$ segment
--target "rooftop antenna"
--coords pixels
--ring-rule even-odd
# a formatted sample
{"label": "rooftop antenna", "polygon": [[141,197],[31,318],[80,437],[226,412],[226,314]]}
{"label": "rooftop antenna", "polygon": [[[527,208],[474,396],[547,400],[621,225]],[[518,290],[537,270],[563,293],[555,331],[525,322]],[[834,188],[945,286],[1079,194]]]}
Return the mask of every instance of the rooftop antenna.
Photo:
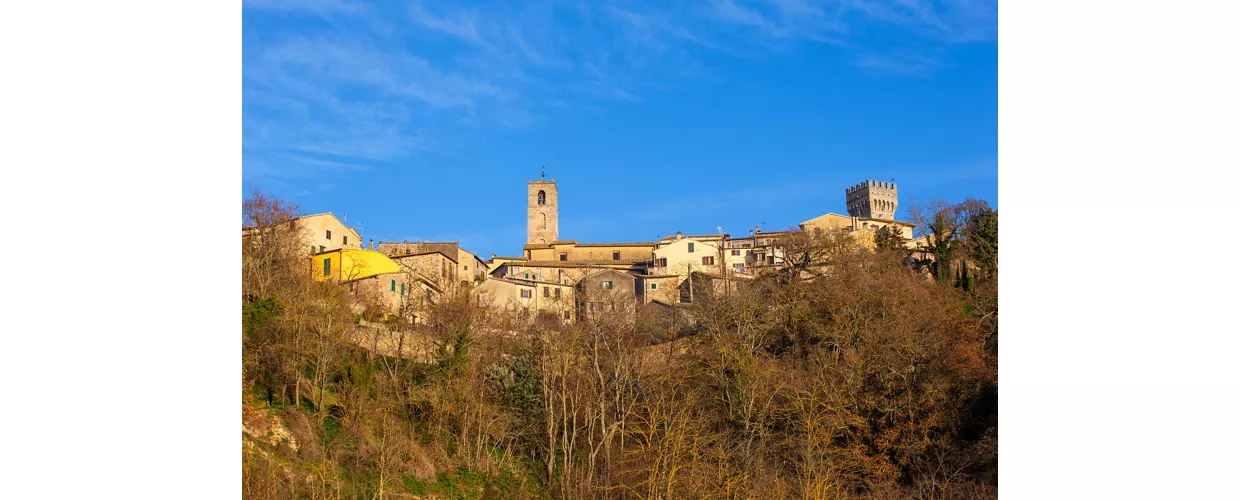
{"label": "rooftop antenna", "polygon": [[717,230],[719,234],[721,234],[723,233],[723,229],[722,226],[717,226]]}
{"label": "rooftop antenna", "polygon": [[542,169],[540,176],[540,180],[545,180],[545,164],[544,166],[543,164]]}

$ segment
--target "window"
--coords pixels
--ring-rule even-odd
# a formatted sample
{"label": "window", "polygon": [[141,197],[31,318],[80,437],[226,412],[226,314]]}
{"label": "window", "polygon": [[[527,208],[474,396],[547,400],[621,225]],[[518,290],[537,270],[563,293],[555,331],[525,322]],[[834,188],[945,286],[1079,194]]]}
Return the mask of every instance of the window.
{"label": "window", "polygon": [[310,253],[316,253],[316,248],[314,245],[310,245]]}
{"label": "window", "polygon": [[665,258],[660,258],[656,260],[656,267],[667,267],[667,259]]}
{"label": "window", "polygon": [[343,245],[347,246],[348,244],[348,240],[347,235],[343,236],[342,235],[342,239]]}
{"label": "window", "polygon": [[702,257],[702,264],[705,265],[713,265],[714,263],[714,257],[712,256],[706,256]]}
{"label": "window", "polygon": [[769,266],[770,265],[774,265],[775,263],[775,257],[776,256],[772,255],[767,258]]}
{"label": "window", "polygon": [[354,290],[354,283],[350,282],[348,285],[348,290],[351,292],[355,291]]}
{"label": "window", "polygon": [[693,253],[695,250],[695,246],[694,242],[689,242],[688,245],[688,251],[689,253]]}
{"label": "window", "polygon": [[405,285],[403,282],[400,287],[400,295],[403,296],[404,296],[405,292]]}
{"label": "window", "polygon": [[524,276],[525,279],[528,280],[530,279],[530,277],[529,273],[525,273]]}
{"label": "window", "polygon": [[650,289],[655,290],[657,289],[657,283],[651,283]]}
{"label": "window", "polygon": [[529,316],[529,308],[527,307],[523,307],[523,315]]}
{"label": "window", "polygon": [[620,252],[618,251],[613,251],[613,255],[612,258],[617,261],[620,260]]}
{"label": "window", "polygon": [[329,276],[331,272],[331,258],[325,258],[323,262],[323,276]]}
{"label": "window", "polygon": [[613,289],[613,283],[610,279],[606,281],[602,281],[600,284],[602,289],[609,289],[607,290]]}
{"label": "window", "polygon": [[571,319],[571,314],[569,311],[565,311],[563,314],[564,319]]}
{"label": "window", "polygon": [[330,230],[326,230],[326,239],[330,241],[331,239],[331,232]]}
{"label": "window", "polygon": [[390,291],[396,291],[396,283],[394,279],[390,281]]}
{"label": "window", "polygon": [[562,261],[566,261],[567,259],[567,253],[560,253],[559,256],[559,260]]}
{"label": "window", "polygon": [[521,292],[521,298],[530,298],[532,295],[531,290],[526,289],[522,289]]}
{"label": "window", "polygon": [[560,288],[556,288],[554,291],[554,297],[557,299],[561,298],[561,290]]}
{"label": "window", "polygon": [[463,280],[460,282],[462,288],[467,288],[469,284],[468,280]]}
{"label": "window", "polygon": [[321,253],[325,251],[325,247],[323,246],[319,246],[318,249],[320,253]]}
{"label": "window", "polygon": [[740,250],[736,249],[731,250],[731,256],[737,256],[741,255],[741,254]]}
{"label": "window", "polygon": [[468,271],[469,270],[469,266],[467,265],[465,265],[464,268],[465,271]]}
{"label": "window", "polygon": [[739,273],[744,273],[745,271],[745,265],[740,263],[736,264],[734,264],[734,272]]}
{"label": "window", "polygon": [[543,289],[543,297],[545,298],[549,298],[550,296],[550,288],[546,286],[545,286],[541,289]]}
{"label": "window", "polygon": [[540,205],[545,205],[546,203],[546,196],[545,191],[541,190],[538,192],[537,199],[537,204]]}

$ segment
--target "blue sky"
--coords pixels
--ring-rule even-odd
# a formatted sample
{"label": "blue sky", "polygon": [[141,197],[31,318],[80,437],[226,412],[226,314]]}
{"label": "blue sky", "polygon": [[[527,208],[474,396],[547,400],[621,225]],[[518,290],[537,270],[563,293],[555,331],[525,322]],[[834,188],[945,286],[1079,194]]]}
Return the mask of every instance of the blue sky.
{"label": "blue sky", "polygon": [[526,183],[544,167],[560,188],[560,238],[587,241],[645,241],[673,232],[743,234],[756,225],[779,230],[827,212],[845,213],[844,189],[865,179],[897,181],[901,200],[896,218],[907,219],[909,204],[974,197],[997,203],[997,7],[995,1],[823,1],[801,0],[666,2],[436,2],[354,3],[341,0],[246,0],[243,12],[243,189],[259,188],[299,204],[305,214],[332,211],[363,232],[363,238],[456,241],[481,256],[518,254],[525,241]]}

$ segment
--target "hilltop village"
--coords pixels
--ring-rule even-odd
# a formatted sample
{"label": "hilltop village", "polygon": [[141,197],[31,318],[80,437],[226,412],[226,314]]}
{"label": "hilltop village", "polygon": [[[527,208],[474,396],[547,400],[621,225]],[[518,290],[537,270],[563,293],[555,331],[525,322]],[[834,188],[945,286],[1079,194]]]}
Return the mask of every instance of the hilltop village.
{"label": "hilltop village", "polygon": [[816,235],[832,230],[850,234],[860,246],[873,247],[875,232],[883,228],[901,236],[910,249],[925,245],[913,236],[914,224],[893,218],[899,203],[896,184],[867,180],[844,191],[848,215],[826,213],[801,222],[795,231],[763,231],[757,227],[740,237],[727,234],[685,235],[677,232],[652,242],[585,242],[562,238],[558,230],[558,188],[554,178],[527,182],[527,241],[519,255],[481,257],[461,247],[458,242],[398,241],[362,242],[361,234],[329,212],[298,217],[292,221],[302,232],[315,280],[336,282],[392,313],[405,312],[418,324],[420,305],[433,301],[441,294],[473,294],[482,306],[528,318],[549,316],[571,322],[597,311],[646,305],[672,308],[692,302],[695,288],[718,289],[738,280],[749,280],[785,265],[781,241],[799,231]]}

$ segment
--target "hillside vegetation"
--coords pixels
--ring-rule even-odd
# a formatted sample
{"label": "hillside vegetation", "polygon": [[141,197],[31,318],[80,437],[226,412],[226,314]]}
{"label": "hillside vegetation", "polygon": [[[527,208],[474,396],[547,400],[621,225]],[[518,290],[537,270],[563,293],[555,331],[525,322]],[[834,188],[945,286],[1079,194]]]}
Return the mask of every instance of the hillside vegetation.
{"label": "hillside vegetation", "polygon": [[[622,498],[645,499],[712,498],[992,498],[997,496],[997,213],[977,202],[929,207],[916,215],[932,246],[926,259],[911,258],[896,235],[881,234],[877,252],[858,249],[854,240],[830,233],[816,239],[801,233],[787,241],[788,267],[719,293],[702,290],[684,310],[640,309],[634,322],[622,310],[570,324],[544,317],[531,322],[481,308],[467,296],[444,296],[419,314],[431,318],[429,324],[411,325],[404,310],[389,314],[361,301],[342,286],[309,279],[303,247],[287,222],[296,208],[256,193],[243,205],[248,224],[265,228],[243,244],[243,490],[246,498]],[[426,356],[396,356],[402,349],[374,348],[431,342]]]}

